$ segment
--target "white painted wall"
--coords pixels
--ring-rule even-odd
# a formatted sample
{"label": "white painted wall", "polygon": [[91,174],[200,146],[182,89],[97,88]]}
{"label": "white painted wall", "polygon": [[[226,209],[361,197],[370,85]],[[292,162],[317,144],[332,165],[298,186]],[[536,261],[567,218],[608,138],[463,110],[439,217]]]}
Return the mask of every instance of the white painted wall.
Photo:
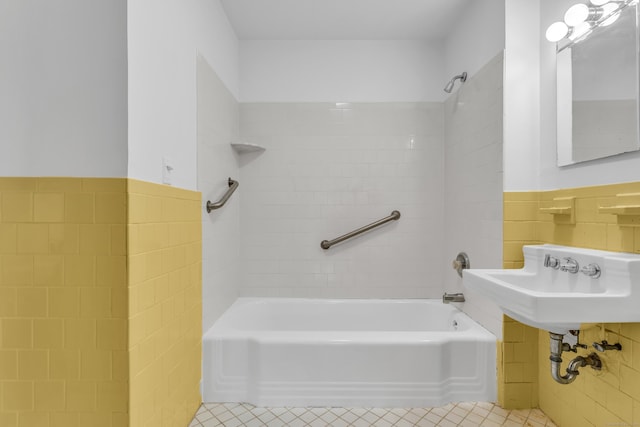
{"label": "white painted wall", "polygon": [[539,188],[541,116],[540,105],[540,52],[541,34],[539,22],[540,10],[540,0],[507,0],[505,4],[506,25],[505,52],[504,98],[504,191],[518,191],[535,190]]}
{"label": "white painted wall", "polygon": [[127,5],[128,23],[129,125],[128,138],[129,154],[128,177],[162,184],[162,158],[169,157],[174,164],[173,185],[189,189],[197,189],[196,85],[196,56],[199,52],[211,65],[234,96],[238,96],[238,41],[218,0],[169,0],[161,2],[150,0],[128,0]]}
{"label": "white painted wall", "polygon": [[59,176],[124,177],[127,173],[127,90],[126,1],[72,0],[45,2],[30,0],[10,0],[0,2],[0,104],[0,176]]}
{"label": "white painted wall", "polygon": [[504,49],[505,43],[505,33],[504,29],[505,17],[505,0],[473,0],[468,3],[444,42],[444,57],[445,79],[441,84],[442,88],[449,79],[466,71],[469,76],[473,75],[488,63],[496,54]]}
{"label": "white painted wall", "polygon": [[240,41],[240,102],[412,102],[444,100],[443,88],[445,84],[442,49],[441,45],[409,40],[291,40],[278,41],[265,40]]}

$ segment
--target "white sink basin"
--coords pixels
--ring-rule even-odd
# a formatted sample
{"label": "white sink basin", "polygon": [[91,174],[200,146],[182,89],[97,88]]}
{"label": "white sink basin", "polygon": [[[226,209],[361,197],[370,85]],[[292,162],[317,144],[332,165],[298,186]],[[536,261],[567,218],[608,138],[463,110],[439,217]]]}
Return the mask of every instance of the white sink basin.
{"label": "white sink basin", "polygon": [[[463,269],[463,282],[466,287],[490,298],[509,316],[527,325],[563,334],[572,329],[579,329],[582,323],[640,322],[640,254],[621,253],[553,245],[532,245],[523,247],[525,262],[524,268],[518,270],[488,269]],[[565,257],[577,261],[579,270],[594,264],[600,267],[600,275],[589,276],[582,271],[572,273],[544,265],[546,255],[566,265]]]}

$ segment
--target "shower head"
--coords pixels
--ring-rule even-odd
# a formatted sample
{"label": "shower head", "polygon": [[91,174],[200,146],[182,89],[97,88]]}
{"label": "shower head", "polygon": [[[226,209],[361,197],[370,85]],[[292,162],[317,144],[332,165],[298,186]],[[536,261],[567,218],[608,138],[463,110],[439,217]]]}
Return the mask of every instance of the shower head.
{"label": "shower head", "polygon": [[454,86],[455,81],[460,78],[461,82],[465,82],[467,78],[467,72],[464,72],[461,74],[453,77],[447,84],[444,89],[445,93],[446,92],[450,94]]}

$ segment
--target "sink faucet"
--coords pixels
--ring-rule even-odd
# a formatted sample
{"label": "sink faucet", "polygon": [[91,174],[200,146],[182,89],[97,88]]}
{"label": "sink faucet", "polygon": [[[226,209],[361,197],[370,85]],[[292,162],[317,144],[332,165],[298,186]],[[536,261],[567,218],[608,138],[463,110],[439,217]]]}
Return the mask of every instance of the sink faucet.
{"label": "sink faucet", "polygon": [[579,270],[579,266],[578,262],[574,259],[569,257],[567,257],[562,260],[560,267],[560,270],[566,272],[572,273],[574,274],[578,272]]}
{"label": "sink faucet", "polygon": [[445,292],[443,295],[442,299],[443,303],[458,302],[465,302],[465,299],[463,293],[457,293],[449,294]]}
{"label": "sink faucet", "polygon": [[545,254],[543,266],[549,268],[558,269],[560,266],[560,262],[558,258],[550,255],[551,254]]}

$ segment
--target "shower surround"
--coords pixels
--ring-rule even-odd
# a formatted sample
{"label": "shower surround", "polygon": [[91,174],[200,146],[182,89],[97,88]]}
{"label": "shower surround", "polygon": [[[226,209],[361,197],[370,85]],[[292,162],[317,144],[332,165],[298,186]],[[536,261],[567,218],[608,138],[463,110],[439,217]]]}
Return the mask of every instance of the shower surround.
{"label": "shower surround", "polygon": [[[326,102],[238,103],[202,57],[198,62],[198,181],[204,199],[216,200],[224,192],[228,176],[239,180],[240,186],[226,207],[203,217],[203,270],[204,332],[238,296],[254,297],[391,298],[439,298],[443,291],[463,291],[458,276],[448,268],[450,259],[461,250],[467,250],[475,267],[494,268],[501,267],[502,145],[502,81],[503,53],[499,53],[455,91],[446,102],[396,102],[362,103]],[[500,338],[502,325],[500,310],[475,295],[469,295],[463,309]],[[324,251],[319,244],[389,215],[394,210],[401,211],[402,218]],[[266,147],[264,152],[237,154],[228,143],[237,139]]]}
{"label": "shower surround", "polygon": [[[243,139],[266,147],[266,152],[249,156],[242,168],[243,185],[240,205],[241,225],[241,296],[402,298],[439,297],[442,291],[442,251],[444,211],[442,206],[444,181],[443,160],[443,103],[242,103],[240,107],[240,130]],[[326,250],[321,249],[320,241],[331,239],[390,214],[394,209],[402,213],[401,219]]]}

